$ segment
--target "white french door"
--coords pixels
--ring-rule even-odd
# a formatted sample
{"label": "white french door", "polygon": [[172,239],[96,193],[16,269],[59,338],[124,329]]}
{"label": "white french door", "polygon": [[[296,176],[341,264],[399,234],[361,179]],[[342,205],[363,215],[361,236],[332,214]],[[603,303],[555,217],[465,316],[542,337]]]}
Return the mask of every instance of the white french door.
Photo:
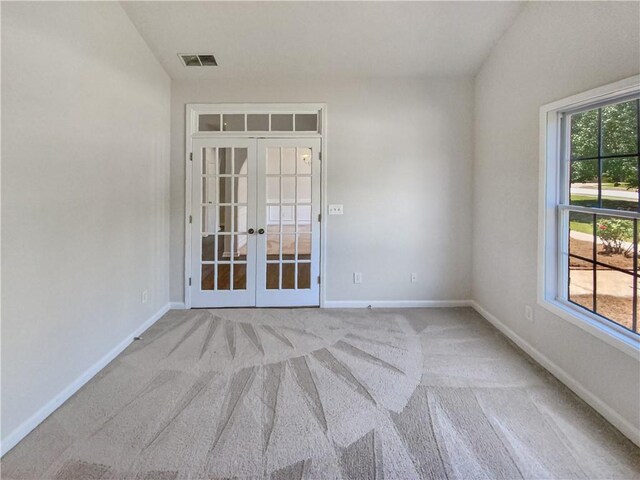
{"label": "white french door", "polygon": [[214,138],[193,140],[193,162],[191,244],[191,305],[195,307],[263,306],[313,306],[319,304],[320,222],[320,138],[258,139]]}

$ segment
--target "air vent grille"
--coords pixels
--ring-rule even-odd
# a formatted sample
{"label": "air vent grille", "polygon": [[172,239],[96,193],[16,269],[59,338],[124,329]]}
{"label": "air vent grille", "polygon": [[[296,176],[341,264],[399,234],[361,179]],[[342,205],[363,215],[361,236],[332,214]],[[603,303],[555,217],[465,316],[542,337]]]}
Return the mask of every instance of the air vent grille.
{"label": "air vent grille", "polygon": [[213,54],[177,54],[181,59],[183,63],[186,67],[216,66],[218,65],[215,58]]}

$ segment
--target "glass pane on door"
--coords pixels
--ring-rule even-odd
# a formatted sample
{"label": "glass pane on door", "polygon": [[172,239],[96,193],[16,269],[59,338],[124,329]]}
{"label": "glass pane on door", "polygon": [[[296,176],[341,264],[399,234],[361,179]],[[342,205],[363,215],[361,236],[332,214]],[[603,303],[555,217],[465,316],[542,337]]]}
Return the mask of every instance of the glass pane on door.
{"label": "glass pane on door", "polygon": [[223,148],[207,147],[202,149],[202,163],[201,200],[202,217],[200,225],[202,241],[201,272],[201,290],[246,290],[247,286],[248,192],[247,165],[248,151],[247,147],[227,147]]}
{"label": "glass pane on door", "polygon": [[286,147],[268,147],[265,158],[266,164],[264,169],[266,173],[264,195],[266,234],[266,268],[265,289],[292,290],[310,289],[312,238],[311,232],[312,218],[312,160],[311,149],[306,147]]}

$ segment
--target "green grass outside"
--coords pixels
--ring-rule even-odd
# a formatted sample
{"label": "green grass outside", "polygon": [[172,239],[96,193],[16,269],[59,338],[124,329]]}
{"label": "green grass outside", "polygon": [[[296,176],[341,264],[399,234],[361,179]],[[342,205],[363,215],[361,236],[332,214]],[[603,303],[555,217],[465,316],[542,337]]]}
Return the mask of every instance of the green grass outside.
{"label": "green grass outside", "polygon": [[[593,234],[593,216],[589,214],[575,212],[571,212],[570,217],[570,230],[589,234]],[[602,197],[602,208],[617,210],[636,210],[636,202],[617,198]],[[596,206],[597,199],[589,196],[571,195],[571,204],[573,205],[589,207]]]}

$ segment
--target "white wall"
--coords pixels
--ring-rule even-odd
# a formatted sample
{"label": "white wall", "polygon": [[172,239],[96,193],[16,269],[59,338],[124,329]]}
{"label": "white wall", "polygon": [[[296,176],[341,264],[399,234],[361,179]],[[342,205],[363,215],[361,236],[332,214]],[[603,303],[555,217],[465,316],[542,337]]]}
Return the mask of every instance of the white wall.
{"label": "white wall", "polygon": [[637,2],[551,3],[530,3],[498,44],[477,76],[475,90],[475,127],[473,199],[473,297],[478,303],[569,376],[590,395],[592,404],[600,403],[613,414],[608,417],[628,434],[640,429],[640,362],[541,308],[535,306],[535,323],[528,323],[523,317],[524,304],[536,305],[537,257],[537,217],[539,153],[539,109],[541,105],[637,74],[640,69],[640,6]]}
{"label": "white wall", "polygon": [[[185,103],[241,102],[326,102],[328,106],[328,151],[324,153],[328,167],[328,203],[344,204],[344,215],[327,217],[327,301],[364,300],[467,300],[470,294],[471,174],[472,85],[471,79],[428,79],[344,80],[329,79],[305,80],[271,80],[262,78],[247,82],[175,80],[172,84],[171,141],[171,300],[183,302],[184,250],[184,160]],[[363,272],[363,284],[352,284],[352,272]],[[419,283],[410,283],[410,272],[418,272]]]}
{"label": "white wall", "polygon": [[[117,2],[48,3],[2,3],[2,345],[2,439],[5,450],[39,420],[57,396],[168,302],[168,250],[170,81]],[[149,289],[149,303],[141,305],[141,290]]]}

